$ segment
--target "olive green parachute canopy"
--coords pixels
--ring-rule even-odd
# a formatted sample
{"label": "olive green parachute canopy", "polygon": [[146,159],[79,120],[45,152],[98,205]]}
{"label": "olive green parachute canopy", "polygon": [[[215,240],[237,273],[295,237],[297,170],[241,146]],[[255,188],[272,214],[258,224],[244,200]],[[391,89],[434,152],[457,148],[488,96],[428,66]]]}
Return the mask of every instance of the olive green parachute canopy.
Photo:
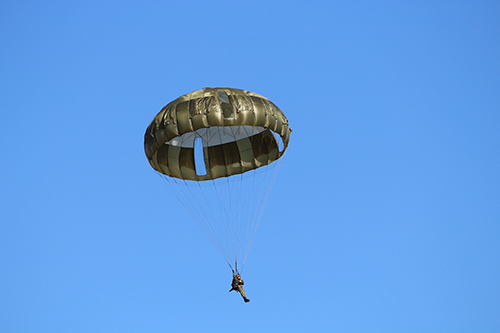
{"label": "olive green parachute canopy", "polygon": [[170,196],[175,195],[225,259],[229,266],[236,269],[236,262],[243,268],[284,154],[289,144],[291,130],[283,112],[267,98],[248,91],[228,88],[205,88],[182,96],[163,107],[148,126],[145,135],[145,152],[150,164],[166,182],[171,191],[164,197],[167,205],[171,205]]}
{"label": "olive green parachute canopy", "polygon": [[[205,88],[179,97],[162,108],[148,127],[145,134],[145,151],[149,162],[154,169],[165,175],[186,180],[203,181],[239,174],[267,165],[280,158],[288,147],[291,130],[288,125],[288,121],[282,111],[268,99],[255,93],[239,89],[225,88]],[[195,156],[196,145],[202,145],[203,158]],[[196,157],[202,161],[195,161]]]}

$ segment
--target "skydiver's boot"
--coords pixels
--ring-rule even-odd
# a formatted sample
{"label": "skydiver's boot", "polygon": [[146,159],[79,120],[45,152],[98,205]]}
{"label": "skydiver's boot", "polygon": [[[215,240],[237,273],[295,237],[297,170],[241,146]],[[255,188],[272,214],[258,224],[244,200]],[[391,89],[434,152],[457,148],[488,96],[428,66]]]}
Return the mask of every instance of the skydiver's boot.
{"label": "skydiver's boot", "polygon": [[245,297],[244,300],[246,302],[250,302],[250,300],[249,299]]}

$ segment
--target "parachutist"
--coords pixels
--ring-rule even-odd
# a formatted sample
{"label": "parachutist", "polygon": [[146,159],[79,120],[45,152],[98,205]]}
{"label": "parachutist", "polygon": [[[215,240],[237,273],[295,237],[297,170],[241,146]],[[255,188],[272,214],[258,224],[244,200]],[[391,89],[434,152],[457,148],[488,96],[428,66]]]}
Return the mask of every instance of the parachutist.
{"label": "parachutist", "polygon": [[233,279],[231,284],[232,288],[228,291],[230,292],[234,290],[238,291],[241,295],[246,303],[250,301],[246,296],[245,292],[242,286],[243,286],[244,282],[241,278],[240,274],[238,272],[236,275],[233,269]]}

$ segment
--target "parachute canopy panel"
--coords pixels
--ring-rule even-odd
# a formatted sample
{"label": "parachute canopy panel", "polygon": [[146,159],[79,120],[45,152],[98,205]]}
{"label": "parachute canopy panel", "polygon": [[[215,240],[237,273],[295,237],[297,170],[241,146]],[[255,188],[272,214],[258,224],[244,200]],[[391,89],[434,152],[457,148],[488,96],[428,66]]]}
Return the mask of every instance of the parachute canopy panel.
{"label": "parachute canopy panel", "polygon": [[[288,121],[282,111],[268,99],[258,94],[243,90],[228,88],[205,88],[182,96],[166,105],[156,116],[148,127],[145,134],[145,153],[152,167],[159,172],[168,176],[188,180],[203,181],[239,174],[267,165],[280,158],[288,147],[291,130],[288,125]],[[203,146],[203,155],[195,154],[196,142],[201,142]],[[201,161],[206,170],[198,170]]]}

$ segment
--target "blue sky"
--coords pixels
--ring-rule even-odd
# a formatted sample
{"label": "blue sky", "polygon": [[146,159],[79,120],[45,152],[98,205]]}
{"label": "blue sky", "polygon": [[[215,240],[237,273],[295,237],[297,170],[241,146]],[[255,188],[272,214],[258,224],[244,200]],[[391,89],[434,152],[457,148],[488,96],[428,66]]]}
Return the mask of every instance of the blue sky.
{"label": "blue sky", "polygon": [[[500,331],[500,179],[499,175],[500,119],[500,4],[494,1],[270,1],[240,3],[225,1],[121,1],[4,1],[0,6],[0,106],[1,110],[0,219],[0,328],[2,332],[485,332]],[[285,112],[294,132],[246,264],[243,278],[250,303],[246,304],[234,293],[229,294],[231,275],[226,263],[181,205],[168,204],[174,196],[149,165],[143,151],[143,134],[152,117],[168,102],[195,89],[224,86],[249,90],[268,97]]]}

